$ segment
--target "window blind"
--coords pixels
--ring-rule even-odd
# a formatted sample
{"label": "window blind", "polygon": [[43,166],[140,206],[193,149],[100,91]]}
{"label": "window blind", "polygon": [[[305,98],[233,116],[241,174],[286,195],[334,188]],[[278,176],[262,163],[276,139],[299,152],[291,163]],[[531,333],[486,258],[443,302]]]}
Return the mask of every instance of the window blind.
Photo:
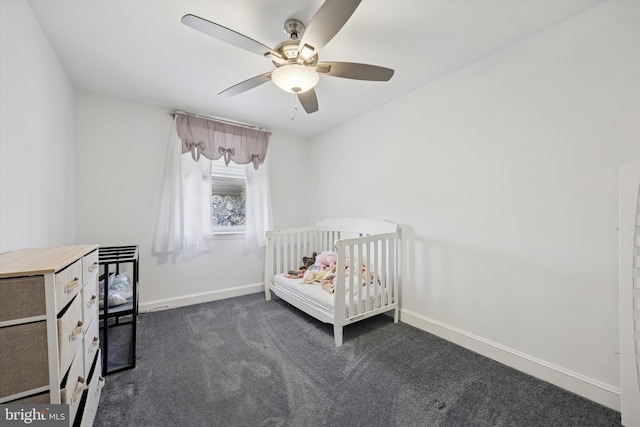
{"label": "window blind", "polygon": [[211,177],[212,175],[212,194],[237,196],[244,192],[246,184],[246,166],[230,162],[228,166],[225,164],[223,159],[219,159],[212,162]]}

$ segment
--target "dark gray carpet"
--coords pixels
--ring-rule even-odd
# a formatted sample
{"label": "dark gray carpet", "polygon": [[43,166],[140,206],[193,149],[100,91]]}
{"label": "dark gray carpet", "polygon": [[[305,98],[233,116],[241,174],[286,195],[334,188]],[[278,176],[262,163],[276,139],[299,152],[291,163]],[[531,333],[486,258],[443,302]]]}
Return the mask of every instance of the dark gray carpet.
{"label": "dark gray carpet", "polygon": [[138,330],[138,361],[135,369],[107,376],[94,426],[296,426],[478,426],[555,427],[620,426],[620,414],[405,324],[394,324],[391,317],[383,315],[345,327],[343,347],[335,349],[331,326],[319,322],[276,298],[270,302],[265,301],[263,293],[142,315]]}

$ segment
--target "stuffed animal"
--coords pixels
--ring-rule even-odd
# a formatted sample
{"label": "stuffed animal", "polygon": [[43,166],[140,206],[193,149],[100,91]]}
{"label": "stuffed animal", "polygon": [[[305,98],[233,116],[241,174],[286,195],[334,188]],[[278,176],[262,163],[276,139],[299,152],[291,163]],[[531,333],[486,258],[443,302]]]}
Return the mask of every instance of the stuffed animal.
{"label": "stuffed animal", "polygon": [[304,273],[303,282],[304,284],[319,283],[322,285],[326,282],[332,282],[336,276],[336,266],[335,264],[327,270],[308,270]]}
{"label": "stuffed animal", "polygon": [[331,294],[333,294],[335,291],[335,287],[333,281],[324,281],[321,284],[322,289]]}
{"label": "stuffed animal", "polygon": [[304,274],[302,283],[306,284],[310,284],[316,282],[320,282],[324,277],[327,273],[327,271],[317,270],[307,270]]}
{"label": "stuffed animal", "polygon": [[[367,275],[367,268],[365,264],[361,264],[361,269],[360,278],[362,281],[361,285],[366,286],[368,282],[370,284],[374,282],[374,273],[369,270]],[[351,275],[349,266],[345,271],[345,284],[347,291],[349,287],[349,282]],[[354,272],[354,275],[357,280],[358,274]],[[368,275],[368,280],[367,278]]]}
{"label": "stuffed animal", "polygon": [[316,256],[316,260],[314,265],[319,267],[322,270],[326,270],[330,268],[337,263],[337,253],[332,251],[324,251]]}
{"label": "stuffed animal", "polygon": [[[320,282],[321,288],[332,295],[335,291],[335,286],[334,281],[336,277],[336,267],[335,265],[319,280],[314,280]],[[367,269],[365,264],[362,264],[361,268],[361,272],[360,279],[362,280],[361,285],[366,286],[368,281],[369,284],[374,282],[374,272],[369,271],[367,275]],[[345,292],[349,293],[350,281],[350,276],[349,267],[345,271],[346,275],[345,280]],[[355,279],[358,280],[358,276],[356,274]],[[367,281],[367,276],[370,278]],[[357,293],[357,289],[355,292]]]}
{"label": "stuffed animal", "polygon": [[292,279],[300,278],[300,273],[297,271],[296,271],[290,270],[292,271],[287,271],[289,272],[285,274],[285,277]]}
{"label": "stuffed animal", "polygon": [[315,264],[317,255],[318,255],[317,252],[313,252],[312,256],[310,257],[303,256],[302,258],[303,264],[300,268],[299,270],[306,270],[311,266]]}
{"label": "stuffed animal", "polygon": [[336,277],[335,268],[335,264],[330,271],[324,276],[320,282],[321,288],[330,293],[334,293],[334,281]]}

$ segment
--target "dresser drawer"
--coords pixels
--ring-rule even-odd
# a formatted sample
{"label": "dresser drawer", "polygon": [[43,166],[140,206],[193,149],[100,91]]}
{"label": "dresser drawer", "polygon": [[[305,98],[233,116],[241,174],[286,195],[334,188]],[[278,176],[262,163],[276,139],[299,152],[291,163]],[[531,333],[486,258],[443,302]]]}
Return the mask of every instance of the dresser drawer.
{"label": "dresser drawer", "polygon": [[66,305],[82,288],[83,283],[82,276],[82,260],[80,259],[71,265],[55,274],[55,294],[56,306],[58,310],[66,306]]}
{"label": "dresser drawer", "polygon": [[57,320],[58,326],[58,340],[59,362],[59,368],[61,373],[65,373],[78,350],[82,345],[84,334],[84,324],[82,320],[82,299],[79,294],[68,306]]}
{"label": "dresser drawer", "polygon": [[46,321],[37,322],[0,328],[0,398],[12,395],[48,385],[49,381],[48,370],[48,358],[46,328]]}
{"label": "dresser drawer", "polygon": [[99,260],[98,251],[96,250],[84,256],[82,260],[83,272],[83,283],[86,284],[95,281],[97,278],[99,267]]}
{"label": "dresser drawer", "polygon": [[83,300],[83,321],[86,328],[88,328],[92,321],[97,317],[98,311],[98,296],[97,287],[95,283],[89,283],[84,286],[82,294]]}
{"label": "dresser drawer", "polygon": [[60,395],[61,403],[70,405],[69,412],[70,419],[73,420],[80,404],[83,391],[87,388],[87,382],[84,373],[82,348],[78,348],[78,350],[74,357],[68,372],[63,378],[62,382],[60,385]]}
{"label": "dresser drawer", "polygon": [[82,400],[73,425],[75,427],[92,426],[97,410],[98,404],[100,399],[101,391],[105,384],[105,379],[101,376],[102,370],[102,359],[100,351],[98,351],[90,366],[90,375],[88,381],[88,386],[83,393]]}
{"label": "dresser drawer", "polygon": [[0,279],[0,322],[45,315],[46,310],[44,280],[44,276],[32,276],[28,277],[8,278]]}
{"label": "dresser drawer", "polygon": [[99,328],[99,320],[96,319],[95,318],[86,331],[83,343],[84,354],[85,368],[85,374],[88,378],[90,369],[94,360],[96,354],[99,350],[100,345]]}

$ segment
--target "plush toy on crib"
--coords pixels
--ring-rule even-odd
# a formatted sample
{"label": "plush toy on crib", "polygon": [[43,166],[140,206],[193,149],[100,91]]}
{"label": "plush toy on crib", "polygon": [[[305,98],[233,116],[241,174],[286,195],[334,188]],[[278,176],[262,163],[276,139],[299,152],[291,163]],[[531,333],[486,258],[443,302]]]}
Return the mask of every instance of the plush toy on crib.
{"label": "plush toy on crib", "polygon": [[303,282],[301,283],[307,284],[311,284],[315,282],[320,282],[324,277],[327,273],[327,271],[323,270],[316,269],[314,270],[308,270],[304,273],[303,278]]}
{"label": "plush toy on crib", "polygon": [[284,276],[291,279],[303,278],[306,272],[309,268],[314,266],[317,256],[317,252],[313,252],[312,257],[302,256],[303,265],[299,267],[298,271],[294,270],[289,270]]}
{"label": "plush toy on crib", "polygon": [[319,267],[320,270],[328,270],[332,267],[337,264],[337,253],[332,251],[324,251],[317,255],[315,261],[314,266]]}
{"label": "plush toy on crib", "polygon": [[[332,274],[328,274],[321,278],[320,282],[322,289],[333,295],[335,291],[334,279],[336,278],[335,269],[335,265],[332,269]],[[374,282],[374,274],[370,270],[367,275],[367,269],[365,264],[361,264],[361,273],[360,277],[362,281],[360,285],[365,286]],[[345,270],[345,291],[349,291],[349,285],[350,275],[349,266]],[[357,275],[354,277],[357,279]],[[367,280],[367,276],[370,278]]]}
{"label": "plush toy on crib", "polygon": [[300,270],[306,270],[311,266],[315,264],[317,256],[317,252],[313,252],[312,256],[310,257],[303,256],[302,258],[303,264],[299,269]]}
{"label": "plush toy on crib", "polygon": [[322,284],[327,281],[331,281],[332,282],[336,275],[336,266],[335,264],[327,270],[318,270],[320,269],[312,270],[307,270],[304,274],[302,283],[307,284],[315,283],[316,282]]}

